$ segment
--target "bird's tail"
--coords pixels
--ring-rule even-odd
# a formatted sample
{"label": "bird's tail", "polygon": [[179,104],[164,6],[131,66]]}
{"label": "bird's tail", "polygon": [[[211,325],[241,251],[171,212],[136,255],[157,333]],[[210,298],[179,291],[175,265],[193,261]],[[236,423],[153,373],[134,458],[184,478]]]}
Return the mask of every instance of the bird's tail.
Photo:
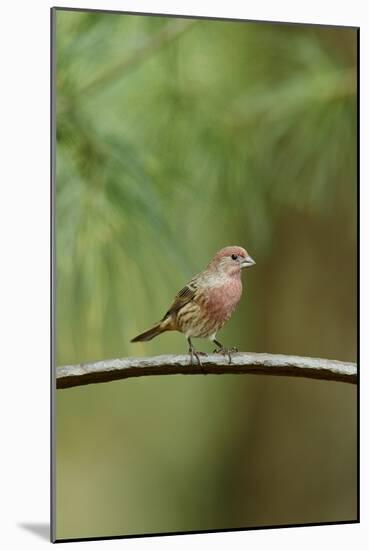
{"label": "bird's tail", "polygon": [[131,342],[149,341],[162,333],[168,330],[164,323],[160,322],[159,322],[150,329],[140,334],[131,340]]}

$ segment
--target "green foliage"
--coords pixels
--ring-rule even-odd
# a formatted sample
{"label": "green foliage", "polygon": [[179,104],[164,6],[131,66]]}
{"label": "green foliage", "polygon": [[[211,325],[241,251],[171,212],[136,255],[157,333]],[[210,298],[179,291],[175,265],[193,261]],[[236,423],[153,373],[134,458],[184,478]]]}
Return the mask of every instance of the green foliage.
{"label": "green foliage", "polygon": [[[327,30],[279,25],[169,20],[158,18],[57,12],[57,246],[58,296],[63,296],[58,305],[59,328],[63,345],[58,346],[58,360],[63,362],[106,354],[106,337],[112,330],[121,353],[127,353],[127,341],[135,329],[136,313],[146,311],[140,302],[149,300],[155,317],[137,322],[152,322],[165,306],[162,296],[167,284],[175,287],[202,267],[217,248],[241,236],[245,245],[263,255],[269,252],[275,221],[288,207],[323,216],[334,216],[338,204],[351,208],[345,199],[355,184],[355,67],[353,30]],[[133,289],[133,281],[141,285],[139,290]]]}

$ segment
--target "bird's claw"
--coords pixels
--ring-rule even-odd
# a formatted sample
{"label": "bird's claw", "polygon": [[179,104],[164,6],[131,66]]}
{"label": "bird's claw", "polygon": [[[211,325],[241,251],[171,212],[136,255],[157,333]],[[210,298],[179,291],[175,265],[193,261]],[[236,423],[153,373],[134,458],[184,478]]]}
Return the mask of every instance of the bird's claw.
{"label": "bird's claw", "polygon": [[207,353],[194,350],[195,349],[191,348],[189,349],[190,359],[191,365],[193,365],[193,359],[195,356],[199,367],[203,368],[202,367],[202,363],[200,357],[201,356],[207,356]]}
{"label": "bird's claw", "polygon": [[224,356],[228,355],[229,360],[229,364],[233,363],[232,362],[232,359],[231,354],[233,353],[237,353],[238,351],[239,350],[235,347],[229,348],[221,347],[214,350],[213,353],[220,353],[224,355]]}

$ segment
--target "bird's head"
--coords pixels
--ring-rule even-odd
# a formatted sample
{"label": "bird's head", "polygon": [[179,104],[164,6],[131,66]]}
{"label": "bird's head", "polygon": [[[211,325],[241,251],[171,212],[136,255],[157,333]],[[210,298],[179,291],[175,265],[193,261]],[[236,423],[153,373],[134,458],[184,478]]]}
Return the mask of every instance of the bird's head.
{"label": "bird's head", "polygon": [[254,266],[255,262],[244,248],[237,246],[228,246],[218,251],[210,263],[209,268],[228,276],[239,275],[242,268]]}

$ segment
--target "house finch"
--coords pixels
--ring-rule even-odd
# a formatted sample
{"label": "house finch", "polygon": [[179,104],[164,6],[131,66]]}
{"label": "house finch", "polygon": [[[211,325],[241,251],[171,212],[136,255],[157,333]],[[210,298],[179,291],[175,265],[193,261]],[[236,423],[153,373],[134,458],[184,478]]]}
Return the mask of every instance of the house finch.
{"label": "house finch", "polygon": [[241,297],[242,291],[241,268],[253,266],[255,263],[244,248],[237,246],[228,246],[217,252],[204,271],[193,277],[190,281],[176,296],[170,307],[162,319],[150,329],[132,339],[131,342],[148,341],[162,333],[168,331],[176,330],[183,333],[187,338],[192,364],[194,355],[200,367],[201,361],[199,355],[206,355],[194,349],[191,338],[209,338],[217,347],[216,352],[227,354],[231,363],[231,352],[238,350],[224,348],[222,344],[216,340],[216,334],[231,316]]}

